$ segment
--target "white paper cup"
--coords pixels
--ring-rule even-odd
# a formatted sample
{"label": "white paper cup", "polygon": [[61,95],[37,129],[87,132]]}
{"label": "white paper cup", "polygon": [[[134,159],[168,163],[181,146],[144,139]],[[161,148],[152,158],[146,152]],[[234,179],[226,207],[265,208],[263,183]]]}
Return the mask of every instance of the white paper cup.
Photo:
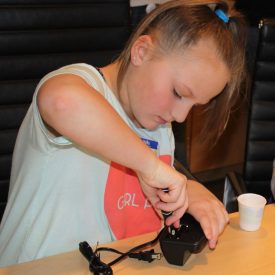
{"label": "white paper cup", "polygon": [[255,231],[259,229],[261,225],[263,214],[264,208],[266,204],[266,199],[262,196],[257,194],[251,193],[246,193],[241,195],[237,197],[239,210],[240,220],[240,228],[247,231]]}

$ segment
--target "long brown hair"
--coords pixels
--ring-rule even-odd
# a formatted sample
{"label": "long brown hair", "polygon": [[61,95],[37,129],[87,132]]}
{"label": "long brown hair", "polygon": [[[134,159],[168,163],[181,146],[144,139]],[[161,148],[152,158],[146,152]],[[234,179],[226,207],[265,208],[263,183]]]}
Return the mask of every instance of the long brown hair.
{"label": "long brown hair", "polygon": [[[205,125],[201,132],[201,136],[204,140],[213,138],[216,140],[221,135],[225,128],[232,108],[235,103],[245,78],[245,54],[246,26],[245,17],[234,8],[234,2],[225,0],[216,1],[202,0],[176,0],[160,5],[142,20],[130,38],[124,50],[118,58],[119,68],[117,84],[119,90],[131,59],[131,49],[133,44],[139,36],[147,34],[153,36],[161,51],[167,54],[176,50],[179,52],[197,43],[203,37],[208,37],[212,38],[216,45],[218,54],[226,65],[231,73],[231,77],[230,81],[222,92],[205,106]],[[222,10],[229,19],[227,23],[214,12],[218,9]]]}

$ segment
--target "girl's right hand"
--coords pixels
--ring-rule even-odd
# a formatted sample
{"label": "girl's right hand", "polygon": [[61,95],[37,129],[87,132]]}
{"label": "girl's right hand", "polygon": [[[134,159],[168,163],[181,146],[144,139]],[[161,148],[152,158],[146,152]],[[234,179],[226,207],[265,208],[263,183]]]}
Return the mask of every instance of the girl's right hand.
{"label": "girl's right hand", "polygon": [[[188,201],[186,189],[187,179],[184,175],[178,172],[172,167],[166,164],[162,161],[158,160],[155,167],[156,167],[150,174],[138,173],[137,174],[139,178],[142,190],[150,201],[157,212],[162,217],[161,211],[172,212],[174,213],[165,220],[167,226],[174,224],[175,227],[179,227],[180,218],[182,217],[186,210],[188,206]],[[169,192],[165,192],[164,189],[169,190]]]}

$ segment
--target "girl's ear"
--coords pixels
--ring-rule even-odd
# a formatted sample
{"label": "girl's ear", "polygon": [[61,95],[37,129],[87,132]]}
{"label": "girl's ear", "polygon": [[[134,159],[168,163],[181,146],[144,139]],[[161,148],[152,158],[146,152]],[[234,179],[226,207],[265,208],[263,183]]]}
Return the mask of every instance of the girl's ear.
{"label": "girl's ear", "polygon": [[143,35],[139,37],[138,38],[133,44],[131,50],[131,63],[136,66],[143,64],[143,62],[148,60],[151,56],[152,55],[153,43],[152,39],[150,35]]}

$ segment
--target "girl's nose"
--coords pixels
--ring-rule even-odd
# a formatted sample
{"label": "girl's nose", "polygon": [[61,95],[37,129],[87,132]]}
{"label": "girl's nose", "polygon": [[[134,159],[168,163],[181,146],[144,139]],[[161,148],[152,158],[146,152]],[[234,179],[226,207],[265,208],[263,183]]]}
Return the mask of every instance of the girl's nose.
{"label": "girl's nose", "polygon": [[171,113],[171,114],[174,120],[175,121],[179,123],[180,123],[184,122],[187,116],[192,108],[193,105],[189,104],[178,104],[176,107],[175,105]]}

